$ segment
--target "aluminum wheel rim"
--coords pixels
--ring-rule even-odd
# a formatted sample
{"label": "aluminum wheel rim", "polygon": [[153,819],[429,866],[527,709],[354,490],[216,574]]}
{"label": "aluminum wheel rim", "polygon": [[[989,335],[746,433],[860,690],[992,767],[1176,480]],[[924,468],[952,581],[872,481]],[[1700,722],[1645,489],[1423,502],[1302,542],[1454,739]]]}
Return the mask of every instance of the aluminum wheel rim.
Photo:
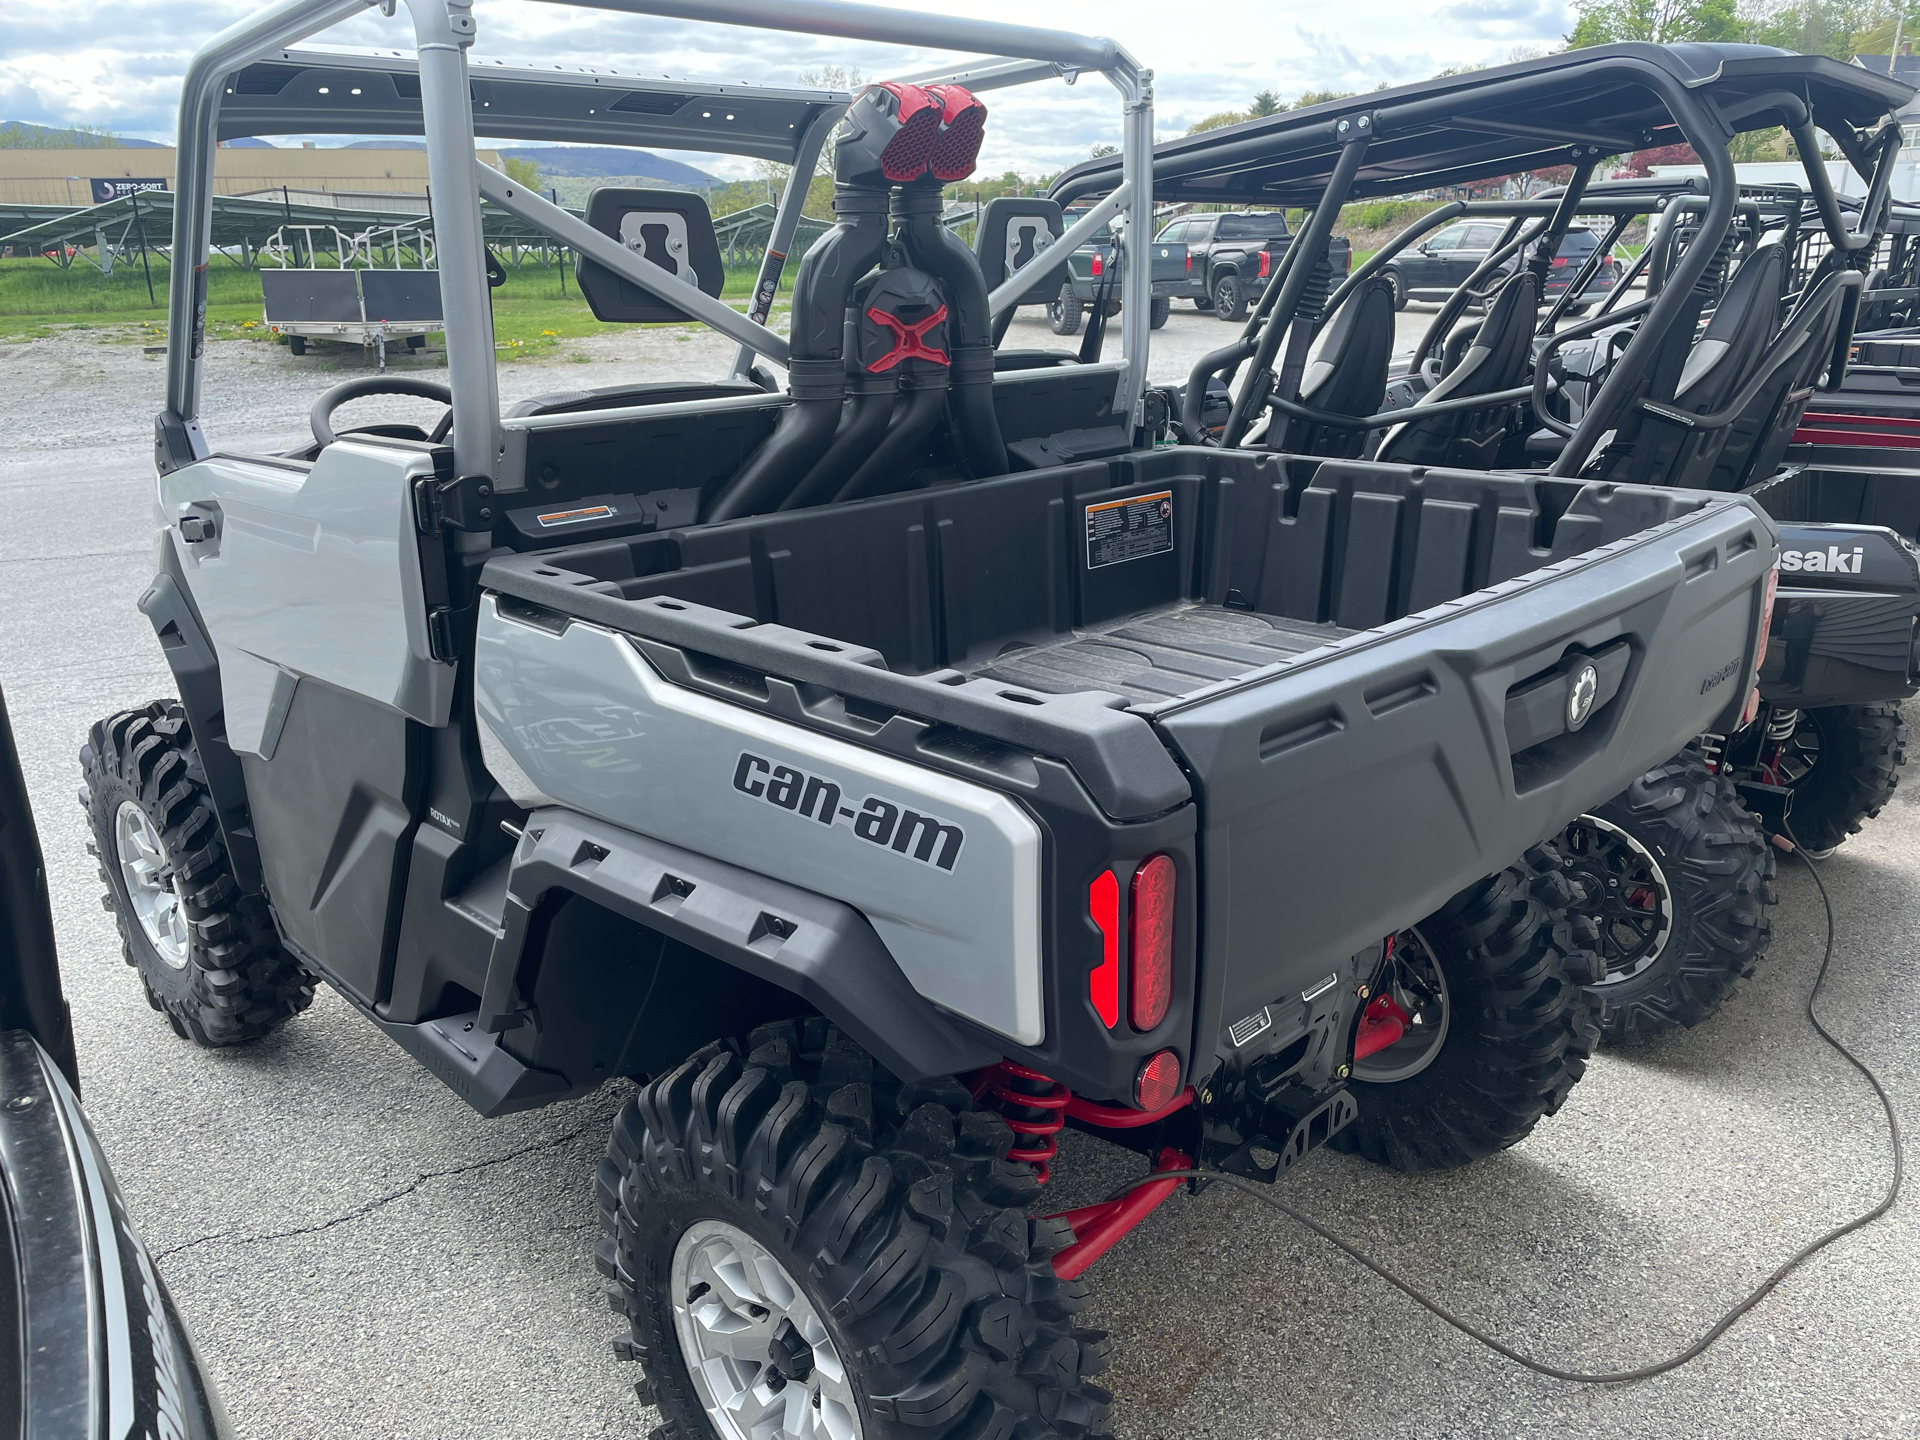
{"label": "aluminum wheel rim", "polygon": [[1414,1077],[1433,1063],[1444,1045],[1450,1024],[1450,996],[1444,972],[1434,948],[1417,925],[1396,934],[1379,991],[1389,995],[1409,1021],[1402,1038],[1353,1064],[1353,1078],[1366,1083],[1394,1083]]}
{"label": "aluminum wheel rim", "polygon": [[189,937],[186,914],[173,877],[166,864],[159,833],[137,802],[126,801],[118,809],[115,822],[116,858],[133,913],[147,940],[164,964],[176,970],[185,968],[189,958]]}
{"label": "aluminum wheel rim", "polygon": [[1640,975],[1659,959],[1671,937],[1674,911],[1671,888],[1656,857],[1627,830],[1588,813],[1570,823],[1560,842],[1570,870],[1587,885],[1590,911],[1600,923],[1599,949],[1608,973],[1597,985],[1615,985]]}
{"label": "aluminum wheel rim", "polygon": [[861,1440],[858,1407],[844,1365],[813,1304],[777,1259],[744,1231],[722,1220],[702,1220],[689,1227],[677,1243],[670,1268],[675,1333],[689,1374],[706,1414],[723,1440]]}

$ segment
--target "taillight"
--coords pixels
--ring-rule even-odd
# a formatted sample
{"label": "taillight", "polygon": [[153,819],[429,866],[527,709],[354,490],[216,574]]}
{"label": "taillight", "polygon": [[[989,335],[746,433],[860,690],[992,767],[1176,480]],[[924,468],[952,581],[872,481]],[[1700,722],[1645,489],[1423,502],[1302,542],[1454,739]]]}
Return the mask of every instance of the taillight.
{"label": "taillight", "polygon": [[1154,1029],[1165,1019],[1171,1004],[1175,875],[1173,861],[1164,854],[1151,857],[1136,870],[1130,886],[1130,993],[1129,1018],[1134,1029],[1145,1032]]}
{"label": "taillight", "polygon": [[1103,962],[1089,974],[1089,998],[1104,1024],[1111,1030],[1117,1025],[1119,1017],[1119,948],[1118,883],[1112,871],[1105,871],[1089,887],[1089,914],[1101,931],[1103,938]]}
{"label": "taillight", "polygon": [[1269,275],[1272,257],[1269,251],[1263,250],[1259,252],[1258,263],[1258,276],[1266,279]]}
{"label": "taillight", "polygon": [[1567,257],[1561,256],[1556,256],[1550,263],[1550,269],[1560,269],[1565,267],[1568,263]]}
{"label": "taillight", "polygon": [[1092,277],[1097,278],[1103,275],[1104,271],[1103,257],[1098,253],[1092,254],[1090,273]]}
{"label": "taillight", "polygon": [[1135,1101],[1139,1108],[1146,1111],[1158,1111],[1170,1105],[1180,1092],[1181,1075],[1179,1058],[1173,1050],[1162,1050],[1149,1058],[1140,1068],[1135,1084]]}
{"label": "taillight", "polygon": [[1193,257],[1190,251],[1185,257],[1185,269],[1187,274],[1191,275]]}
{"label": "taillight", "polygon": [[1763,584],[1763,594],[1758,635],[1751,681],[1751,689],[1739,723],[1743,727],[1753,722],[1757,717],[1761,703],[1759,684],[1759,673],[1767,651],[1778,584],[1779,568],[1777,564],[1768,571]]}

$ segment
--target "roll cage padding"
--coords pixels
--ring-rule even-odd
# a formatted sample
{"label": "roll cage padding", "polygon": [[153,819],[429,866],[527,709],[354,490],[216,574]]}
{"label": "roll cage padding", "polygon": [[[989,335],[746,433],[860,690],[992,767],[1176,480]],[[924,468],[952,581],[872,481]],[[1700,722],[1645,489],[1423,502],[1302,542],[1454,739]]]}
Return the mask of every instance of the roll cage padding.
{"label": "roll cage padding", "polygon": [[[1394,293],[1392,283],[1378,276],[1344,301],[1326,331],[1318,354],[1306,367],[1300,390],[1302,402],[1318,411],[1364,417],[1376,413],[1383,404],[1395,337]],[[1359,458],[1365,444],[1365,433],[1296,420],[1286,445],[1293,452],[1335,458]]]}
{"label": "roll cage padding", "polygon": [[1511,403],[1422,418],[1420,405],[1512,389],[1525,377],[1530,362],[1532,334],[1540,302],[1540,280],[1531,270],[1521,270],[1502,284],[1474,341],[1455,369],[1409,410],[1409,419],[1390,429],[1374,458],[1386,462],[1455,466],[1482,470],[1491,468],[1508,428]]}

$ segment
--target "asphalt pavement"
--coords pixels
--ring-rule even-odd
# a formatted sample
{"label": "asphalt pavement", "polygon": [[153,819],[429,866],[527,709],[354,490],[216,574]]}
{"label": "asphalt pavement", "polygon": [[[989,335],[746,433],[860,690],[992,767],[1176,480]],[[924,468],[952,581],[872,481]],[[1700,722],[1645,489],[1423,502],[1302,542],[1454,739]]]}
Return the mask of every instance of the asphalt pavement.
{"label": "asphalt pavement", "polygon": [[[243,1438],[643,1436],[656,1421],[607,1349],[618,1328],[592,1266],[592,1172],[625,1086],[535,1113],[486,1122],[329,992],[269,1041],[240,1051],[206,1052],[174,1037],[122,962],[76,803],[76,753],[91,720],[171,691],[157,643],[134,603],[152,576],[151,431],[162,367],[137,344],[74,336],[0,347],[0,667],[45,848],[88,1108],[137,1221],[197,1338]],[[1601,1056],[1559,1114],[1513,1151],[1461,1172],[1408,1179],[1338,1154],[1314,1154],[1283,1183],[1284,1196],[1483,1327],[1555,1365],[1631,1367],[1676,1351],[1795,1248],[1878,1197],[1890,1169],[1883,1120],[1867,1086],[1815,1037],[1802,1012],[1826,932],[1814,887],[1787,861],[1771,949],[1754,980],[1708,1025],[1627,1054]],[[1532,1376],[1458,1335],[1290,1221],[1240,1193],[1174,1197],[1092,1272],[1097,1299],[1086,1322],[1114,1332],[1117,1437],[1623,1437],[1913,1437],[1920,1428],[1920,1202],[1907,1198],[1884,1220],[1814,1259],[1697,1363],[1649,1382],[1588,1388]],[[1882,1075],[1910,1132],[1919,1133],[1920,780],[1911,777],[1883,816],[1822,865],[1839,921],[1823,1015]],[[234,449],[294,440],[321,385],[359,371],[358,360],[294,360],[276,346],[217,341],[209,379],[208,433]],[[720,371],[726,346],[657,329],[563,348],[547,361],[502,366],[507,395]],[[1139,1165],[1070,1134],[1052,1186],[1061,1208],[1099,1197]],[[1183,308],[1156,337],[1156,378],[1174,379],[1226,331]],[[1034,317],[1009,344],[1059,344]]]}

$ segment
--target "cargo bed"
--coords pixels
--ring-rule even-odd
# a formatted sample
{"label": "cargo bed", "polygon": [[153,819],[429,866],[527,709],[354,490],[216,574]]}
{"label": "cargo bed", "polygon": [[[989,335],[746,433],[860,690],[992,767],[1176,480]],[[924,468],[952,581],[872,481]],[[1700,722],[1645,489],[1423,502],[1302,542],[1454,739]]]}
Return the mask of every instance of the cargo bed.
{"label": "cargo bed", "polygon": [[[563,632],[570,616],[627,635],[664,679],[1017,795],[1030,794],[1041,759],[1063,760],[1108,821],[1132,824],[1197,805],[1203,1036],[1292,988],[1304,988],[1381,935],[1415,921],[1707,731],[1731,727],[1749,691],[1763,581],[1777,554],[1770,521],[1745,497],[1172,448],[872,501],[578,544],[490,561],[481,581],[522,622]],[[1573,684],[1591,662],[1598,693],[1580,725],[1567,723]],[[609,715],[626,702],[611,692],[596,704]]]}

